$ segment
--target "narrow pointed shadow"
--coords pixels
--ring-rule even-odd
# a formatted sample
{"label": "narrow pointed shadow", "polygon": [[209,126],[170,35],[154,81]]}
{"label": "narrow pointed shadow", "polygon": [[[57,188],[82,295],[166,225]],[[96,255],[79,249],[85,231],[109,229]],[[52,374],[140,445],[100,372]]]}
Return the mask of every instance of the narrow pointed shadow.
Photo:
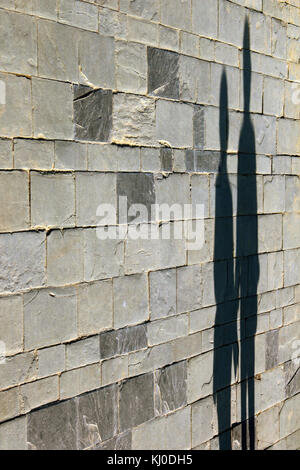
{"label": "narrow pointed shadow", "polygon": [[[217,410],[220,450],[231,450],[230,430],[231,426],[231,388],[232,366],[236,364],[237,329],[236,308],[235,303],[225,304],[224,300],[230,298],[230,292],[234,283],[233,250],[233,206],[231,189],[227,169],[228,123],[228,88],[225,70],[223,70],[221,81],[219,127],[221,151],[219,168],[215,184],[215,222],[214,245],[214,287],[217,306],[216,310],[214,336],[213,391]],[[231,338],[231,344],[225,348],[222,346],[227,335]]]}
{"label": "narrow pointed shadow", "polygon": [[248,19],[246,19],[244,29],[243,56],[243,85],[244,107],[243,121],[240,135],[238,155],[237,209],[236,242],[236,249],[237,259],[235,273],[235,281],[240,300],[240,336],[241,340],[240,353],[241,405],[242,449],[255,449],[255,383],[254,379],[255,371],[255,337],[257,326],[257,289],[259,278],[258,237],[256,166],[256,156],[255,133],[250,114],[251,80],[251,65],[250,36]]}

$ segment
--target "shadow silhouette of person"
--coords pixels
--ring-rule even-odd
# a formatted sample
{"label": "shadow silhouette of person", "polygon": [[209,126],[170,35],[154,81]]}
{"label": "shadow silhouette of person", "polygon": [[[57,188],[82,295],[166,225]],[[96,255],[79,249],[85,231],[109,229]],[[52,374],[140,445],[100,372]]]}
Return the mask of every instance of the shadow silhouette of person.
{"label": "shadow silhouette of person", "polygon": [[241,390],[241,443],[242,449],[255,449],[255,429],[254,425],[255,405],[255,385],[254,381],[255,369],[255,337],[257,326],[257,289],[259,278],[258,237],[257,196],[256,173],[256,156],[255,133],[250,114],[251,80],[251,60],[249,22],[246,17],[244,28],[243,55],[243,86],[244,106],[243,121],[239,139],[238,158],[237,201],[236,252],[235,283],[240,301],[240,368]]}
{"label": "shadow silhouette of person", "polygon": [[[230,313],[223,300],[230,297],[230,292],[234,283],[234,270],[233,257],[234,251],[233,228],[233,206],[231,189],[227,171],[228,123],[228,90],[226,73],[223,69],[220,92],[220,103],[219,126],[221,154],[219,166],[215,184],[215,220],[214,243],[214,288],[217,307],[216,308],[214,335],[213,388],[213,395],[217,410],[220,450],[231,450],[231,444],[230,430],[231,424],[231,388],[232,366],[237,369],[237,326],[236,309],[232,303]],[[224,348],[220,347],[226,341],[225,334],[229,334],[232,341],[231,345]],[[229,314],[230,322],[228,327]]]}

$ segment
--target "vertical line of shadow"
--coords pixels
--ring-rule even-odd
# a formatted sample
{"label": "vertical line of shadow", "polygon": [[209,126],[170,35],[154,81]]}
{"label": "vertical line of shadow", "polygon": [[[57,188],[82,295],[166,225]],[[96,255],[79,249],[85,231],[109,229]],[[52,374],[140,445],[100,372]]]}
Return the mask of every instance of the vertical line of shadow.
{"label": "vertical line of shadow", "polygon": [[[221,154],[217,177],[215,183],[215,221],[214,244],[214,288],[217,307],[216,308],[214,335],[213,388],[214,400],[216,404],[218,421],[219,443],[220,450],[231,450],[230,432],[222,432],[230,430],[231,425],[231,388],[230,388],[234,355],[237,339],[237,328],[236,311],[228,312],[223,300],[231,296],[229,292],[234,283],[233,250],[234,246],[233,235],[233,207],[232,196],[227,169],[228,125],[228,89],[226,73],[223,69],[220,92],[220,102],[219,127]],[[226,332],[232,340],[232,344],[225,349],[221,347],[224,342],[225,328],[227,328]],[[229,314],[231,323],[225,326]],[[235,308],[232,304],[231,308]]]}
{"label": "vertical line of shadow", "polygon": [[[254,385],[255,363],[255,337],[257,326],[257,289],[259,278],[258,240],[256,162],[255,132],[250,116],[251,70],[250,36],[248,18],[244,26],[243,58],[243,85],[244,107],[243,121],[240,135],[238,153],[237,200],[235,254],[234,253],[234,225],[233,200],[227,166],[228,132],[228,89],[226,73],[223,69],[220,92],[220,108],[219,127],[221,155],[218,173],[216,178],[215,203],[214,264],[214,286],[216,302],[216,310],[214,334],[213,393],[217,411],[220,450],[231,450],[231,387],[233,375],[237,370],[239,360],[240,363],[241,397],[241,441],[242,449],[255,449],[255,392]],[[238,350],[238,327],[240,331],[240,354]],[[241,316],[238,324],[238,310]],[[227,342],[231,345],[222,348]],[[231,303],[225,301],[235,298]]]}
{"label": "vertical line of shadow", "polygon": [[251,80],[251,65],[250,36],[248,19],[246,19],[244,29],[243,54],[243,85],[244,107],[243,121],[240,135],[238,155],[237,209],[236,246],[236,254],[239,261],[236,263],[235,280],[240,300],[240,335],[241,339],[240,358],[241,400],[242,449],[255,449],[255,384],[254,380],[255,370],[255,336],[257,328],[257,290],[259,278],[258,237],[256,166],[256,156],[255,133],[250,114]]}

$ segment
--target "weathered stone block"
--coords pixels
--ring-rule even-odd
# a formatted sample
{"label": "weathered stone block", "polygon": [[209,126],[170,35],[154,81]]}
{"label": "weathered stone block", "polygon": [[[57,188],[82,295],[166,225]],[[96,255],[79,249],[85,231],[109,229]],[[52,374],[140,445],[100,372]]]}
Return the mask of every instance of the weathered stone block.
{"label": "weathered stone block", "polygon": [[102,378],[102,385],[106,386],[106,385],[118,382],[128,377],[128,356],[122,356],[114,358],[105,361],[101,363]]}
{"label": "weathered stone block", "polygon": [[113,317],[113,306],[112,281],[100,281],[100,282],[89,284],[84,284],[77,287],[78,317],[78,330],[80,335],[85,335],[99,333],[99,332],[112,327]]}
{"label": "weathered stone block", "polygon": [[246,12],[245,9],[238,5],[230,3],[226,0],[222,0],[220,4],[219,11],[219,39],[226,43],[230,43],[235,45],[238,47],[243,47],[243,37],[244,21]]}
{"label": "weathered stone block", "polygon": [[163,24],[169,25],[180,29],[189,30],[191,29],[191,0],[166,0],[161,3],[161,20]]}
{"label": "weathered stone block", "polygon": [[146,43],[146,44],[156,46],[158,42],[158,25],[155,23],[143,21],[130,16],[128,18],[128,39],[131,41]]}
{"label": "weathered stone block", "polygon": [[27,429],[27,440],[29,449],[42,450],[76,450],[76,406],[73,400],[67,401],[38,410],[30,414],[28,418]]}
{"label": "weathered stone block", "polygon": [[[117,204],[116,195],[116,176],[111,174],[104,174],[83,172],[85,173],[76,173],[76,206],[77,224],[81,226],[86,225],[88,226],[102,224],[101,219],[97,214],[98,207],[103,204],[110,204],[116,209]],[[115,224],[116,224],[116,220],[114,220],[109,222]],[[106,221],[103,225],[107,225]]]}
{"label": "weathered stone block", "polygon": [[204,443],[210,439],[216,434],[217,430],[216,417],[214,411],[214,402],[213,397],[208,397],[192,405],[192,447]]}
{"label": "weathered stone block", "polygon": [[[113,127],[112,138],[113,142],[120,144],[142,144],[150,145],[155,142],[155,102],[150,98],[134,95],[118,93],[114,95],[113,102]],[[132,113],[128,114],[128,109],[130,109]]]}
{"label": "weathered stone block", "polygon": [[38,21],[38,55],[39,75],[44,77],[71,82],[78,82],[78,61],[77,54],[79,34],[77,29],[51,21]]}
{"label": "weathered stone block", "polygon": [[32,135],[32,117],[31,94],[31,82],[28,78],[0,73],[0,80],[4,83],[5,89],[5,100],[6,104],[1,104],[0,107],[1,112],[0,119],[1,136],[10,137],[18,136],[29,137]]}
{"label": "weathered stone block", "polygon": [[[153,450],[176,450],[191,449],[191,432],[190,409],[191,408],[187,407],[186,408],[171,414],[166,417],[158,418],[144,424],[133,430],[132,437],[132,449],[137,450],[145,449],[145,448]],[[180,433],[174,433],[174,429],[181,429]]]}
{"label": "weathered stone block", "polygon": [[130,43],[123,41],[116,41],[116,86],[118,90],[126,92],[131,92],[145,94],[147,87],[147,49],[145,45],[134,43]]}
{"label": "weathered stone block", "polygon": [[20,139],[14,139],[14,167],[20,169],[30,169],[34,168],[43,169],[52,169],[54,160],[54,143],[49,141]]}
{"label": "weathered stone block", "polygon": [[136,0],[133,2],[129,0],[120,0],[120,10],[125,12],[134,16],[139,16],[146,19],[157,21],[159,13],[159,0],[148,0],[146,3],[142,0]]}
{"label": "weathered stone block", "polygon": [[115,331],[111,331],[101,334],[100,339],[100,355],[101,359],[112,357],[125,354],[129,352],[137,351],[143,349],[147,348],[147,330],[146,325],[139,325],[137,326],[129,327]]}
{"label": "weathered stone block", "polygon": [[[118,173],[117,178],[118,211],[118,222],[122,224],[127,223],[124,217],[128,217],[128,223],[133,222],[138,215],[139,224],[142,220],[143,222],[150,221],[152,213],[151,208],[155,203],[155,190],[153,173]],[[147,210],[147,214],[142,212],[135,214],[130,214],[130,210],[133,205],[143,205]],[[120,206],[120,197],[127,197],[127,206],[123,207]]]}
{"label": "weathered stone block", "polygon": [[37,67],[37,45],[35,29],[35,20],[32,16],[22,15],[12,12],[7,12],[1,9],[0,16],[0,22],[2,26],[0,34],[0,39],[2,46],[2,53],[0,63],[1,70],[4,71],[19,73],[31,75],[36,73]]}
{"label": "weathered stone block", "polygon": [[118,426],[117,401],[117,395],[118,391],[116,386],[111,386],[86,394],[75,399],[78,409],[77,414],[78,424],[78,445],[79,449],[89,448],[94,445],[111,438],[117,434]]}
{"label": "weathered stone block", "polygon": [[166,414],[186,405],[187,401],[186,393],[187,385],[187,366],[186,362],[180,362],[155,372],[155,411],[156,415]]}
{"label": "weathered stone block", "polygon": [[64,0],[60,3],[58,13],[58,17],[61,22],[70,24],[77,27],[94,31],[98,31],[98,15],[97,6],[77,0]]}
{"label": "weathered stone block", "polygon": [[151,94],[168,98],[179,99],[179,54],[165,50],[149,47],[147,48],[148,63],[148,93]]}
{"label": "weathered stone block", "polygon": [[110,140],[112,121],[112,92],[109,90],[101,90],[103,89],[94,90],[88,87],[84,87],[75,85],[74,94],[74,111],[75,133],[75,137],[80,140],[93,141],[100,141],[105,142]]}
{"label": "weathered stone block", "polygon": [[83,281],[84,274],[83,255],[83,235],[81,230],[72,230],[58,231],[51,231],[47,238],[47,279],[48,285],[63,285]]}
{"label": "weathered stone block", "polygon": [[187,312],[191,310],[195,310],[200,308],[202,300],[202,285],[201,266],[193,266],[183,267],[177,269],[177,312]]}
{"label": "weathered stone block", "polygon": [[170,315],[174,315],[176,312],[176,270],[167,270],[163,271],[158,271],[150,273],[150,302],[151,320],[166,317]]}
{"label": "weathered stone block", "polygon": [[73,226],[75,221],[75,204],[74,177],[70,174],[44,174],[33,172],[31,175],[31,216],[32,224],[36,226]]}
{"label": "weathered stone block", "polygon": [[149,318],[148,305],[148,292],[147,279],[145,275],[135,275],[131,276],[121,277],[113,280],[114,298],[114,326],[117,328],[121,328],[130,325],[141,323]]}
{"label": "weathered stone block", "polygon": [[[164,100],[158,100],[156,106],[156,139],[168,142],[171,146],[178,147],[193,147],[193,107],[182,103],[178,103]],[[173,117],[176,115],[179,119],[174,120]]]}
{"label": "weathered stone block", "polygon": [[38,351],[38,377],[44,377],[52,375],[65,370],[65,345],[59,345],[48,348],[42,349]]}
{"label": "weathered stone block", "polygon": [[6,388],[26,382],[32,380],[36,378],[37,366],[36,358],[33,352],[28,353],[20,354],[11,357],[7,357],[4,364],[1,364],[0,373],[0,388],[2,389]]}
{"label": "weathered stone block", "polygon": [[12,297],[6,297],[0,298],[0,321],[2,326],[1,330],[0,339],[5,345],[5,354],[15,354],[21,352],[23,348],[23,315],[22,296],[14,296]]}
{"label": "weathered stone block", "polygon": [[160,167],[162,171],[168,172],[172,172],[173,166],[173,150],[167,147],[162,147],[160,150],[160,159],[161,165]]}
{"label": "weathered stone block", "polygon": [[29,182],[27,173],[15,171],[13,172],[0,172],[0,199],[2,202],[0,212],[0,227],[1,231],[11,231],[19,229],[26,229],[29,225]]}
{"label": "weathered stone block", "polygon": [[297,213],[292,213],[284,214],[283,219],[283,249],[289,249],[298,248],[300,244],[300,232],[299,234],[300,226],[300,216],[299,212]]}
{"label": "weathered stone block", "polygon": [[98,389],[101,383],[100,378],[100,364],[95,364],[65,372],[63,372],[60,378],[60,399],[64,399],[76,396],[92,390]]}
{"label": "weathered stone block", "polygon": [[63,170],[63,169],[74,170],[87,170],[87,145],[82,143],[66,141],[55,141],[55,168]]}
{"label": "weathered stone block", "polygon": [[58,376],[53,376],[40,380],[23,385],[20,388],[20,398],[22,409],[27,413],[32,410],[39,407],[58,400],[59,398],[59,381]]}
{"label": "weathered stone block", "polygon": [[213,38],[217,38],[218,26],[218,4],[217,0],[197,0],[192,2],[192,26],[193,32],[202,36],[205,36]]}
{"label": "weathered stone block", "polygon": [[32,79],[33,122],[34,132],[34,136],[40,138],[73,139],[73,116],[72,93],[72,88],[70,84],[56,81],[40,79]]}
{"label": "weathered stone block", "polygon": [[[155,181],[155,185],[156,203],[160,205],[161,209],[156,218],[157,221],[183,220],[183,219],[187,218],[184,212],[186,205],[190,204],[190,180],[188,175],[180,175],[172,174],[167,177],[162,176],[158,176]],[[165,212],[162,205],[167,204],[166,210]]]}
{"label": "weathered stone block", "polygon": [[12,158],[12,141],[7,139],[0,139],[0,165],[1,169],[11,169],[13,165]]}
{"label": "weathered stone block", "polygon": [[47,289],[29,293],[24,295],[24,336],[26,349],[34,349],[40,347],[53,345],[64,341],[73,339],[77,337],[76,314],[76,300],[74,288],[65,288],[63,289]]}
{"label": "weathered stone block", "polygon": [[264,113],[274,115],[279,117],[283,115],[284,97],[284,81],[280,80],[270,77],[264,77],[264,93],[263,97],[264,109]]}
{"label": "weathered stone block", "polygon": [[0,250],[2,254],[0,262],[0,272],[4,273],[0,283],[0,292],[16,291],[44,285],[45,281],[45,234],[36,232],[29,232],[27,233],[3,234],[0,237]]}
{"label": "weathered stone block", "polygon": [[4,421],[15,417],[19,415],[20,413],[19,397],[18,392],[18,388],[16,387],[14,388],[0,392],[0,421]]}
{"label": "weathered stone block", "polygon": [[149,323],[148,328],[148,342],[149,346],[153,346],[153,345],[167,342],[180,337],[187,336],[189,331],[188,321],[188,315],[182,313],[181,315],[170,318],[158,320],[153,322]]}
{"label": "weathered stone block", "polygon": [[124,262],[124,244],[122,240],[114,239],[105,239],[103,240],[98,238],[96,229],[88,229],[84,231],[84,281],[100,280],[122,275],[124,268],[123,266]]}
{"label": "weathered stone block", "polygon": [[82,366],[99,362],[100,358],[99,336],[94,336],[89,338],[70,343],[66,345],[66,369],[74,369]]}
{"label": "weathered stone block", "polygon": [[124,381],[121,385],[119,393],[120,393],[119,403],[120,409],[120,430],[122,431],[133,428],[149,420],[154,417],[154,382],[153,373],[140,376]]}
{"label": "weathered stone block", "polygon": [[2,424],[0,427],[0,450],[26,450],[27,448],[26,442],[27,432],[27,421],[26,417],[22,417]]}

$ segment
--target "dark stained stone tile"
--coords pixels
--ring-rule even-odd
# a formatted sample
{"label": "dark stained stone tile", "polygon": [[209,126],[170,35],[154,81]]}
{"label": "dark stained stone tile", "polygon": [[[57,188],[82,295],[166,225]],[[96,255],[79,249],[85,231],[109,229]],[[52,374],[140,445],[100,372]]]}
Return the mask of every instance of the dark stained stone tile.
{"label": "dark stained stone tile", "polygon": [[131,450],[132,444],[132,435],[131,430],[120,435],[116,436],[112,439],[102,443],[94,447],[93,450]]}
{"label": "dark stained stone tile", "polygon": [[179,56],[177,53],[151,47],[148,47],[148,93],[153,95],[175,99],[179,99]]}
{"label": "dark stained stone tile", "polygon": [[99,89],[97,90],[84,86],[79,85],[74,85],[73,90],[73,95],[74,99],[73,104],[74,108],[75,138],[80,140],[105,142],[109,141],[112,125],[112,91]]}
{"label": "dark stained stone tile", "polygon": [[120,386],[120,390],[119,395],[120,399],[119,403],[120,423],[120,431],[131,429],[149,420],[154,417],[154,384],[153,373],[149,373],[144,375],[132,378],[123,382]]}
{"label": "dark stained stone tile", "polygon": [[28,417],[27,432],[27,439],[30,449],[43,450],[76,450],[76,408],[74,400],[69,400],[30,413]]}
{"label": "dark stained stone tile", "polygon": [[185,161],[186,171],[189,172],[195,172],[195,166],[196,168],[195,161],[195,151],[190,149],[189,149],[185,151]]}
{"label": "dark stained stone tile", "polygon": [[139,325],[137,326],[129,327],[115,331],[106,332],[100,335],[100,355],[101,359],[104,359],[118,355],[125,354],[129,352],[136,351],[147,347],[147,330],[145,325]]}
{"label": "dark stained stone tile", "polygon": [[[119,223],[124,223],[123,216],[120,212],[119,197],[123,196],[127,197],[127,211],[133,205],[143,205],[147,208],[148,214],[148,219],[141,214],[141,219],[146,221],[151,220],[151,207],[155,202],[154,175],[150,173],[118,173],[117,178],[118,211],[118,217]],[[136,218],[133,216],[128,216],[128,222],[131,222]]]}
{"label": "dark stained stone tile", "polygon": [[155,372],[155,410],[158,415],[167,413],[167,412],[175,410],[183,406],[187,403],[187,367],[185,361],[167,367],[161,370]]}
{"label": "dark stained stone tile", "polygon": [[275,330],[267,332],[266,337],[266,355],[265,360],[266,370],[272,369],[274,367],[278,364],[279,339],[279,330]]}
{"label": "dark stained stone tile", "polygon": [[77,407],[77,418],[78,434],[77,438],[78,442],[78,448],[83,449],[92,447],[112,438],[117,434],[118,430],[117,403],[117,385],[112,386],[100,389],[75,398]]}
{"label": "dark stained stone tile", "polygon": [[162,171],[171,172],[173,168],[173,152],[171,148],[163,147],[160,150],[161,169]]}

